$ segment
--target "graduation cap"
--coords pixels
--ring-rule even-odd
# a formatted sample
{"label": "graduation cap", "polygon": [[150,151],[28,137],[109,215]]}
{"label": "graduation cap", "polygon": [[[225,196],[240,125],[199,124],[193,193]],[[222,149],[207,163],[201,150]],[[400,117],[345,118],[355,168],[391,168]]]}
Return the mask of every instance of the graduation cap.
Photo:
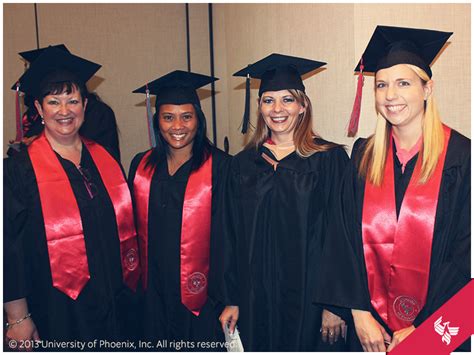
{"label": "graduation cap", "polygon": [[150,141],[152,147],[156,147],[156,138],[153,133],[152,117],[150,101],[150,95],[156,95],[156,100],[155,107],[157,112],[160,105],[165,104],[181,105],[184,104],[195,104],[199,107],[201,107],[199,98],[197,94],[196,90],[219,79],[214,77],[180,70],[176,70],[158,78],[133,91],[133,93],[141,93],[146,94],[146,101],[148,122],[148,126]]}
{"label": "graduation cap", "polygon": [[19,96],[19,91],[34,96],[38,94],[39,89],[41,82],[46,76],[54,73],[55,76],[50,78],[53,80],[62,81],[72,79],[81,81],[85,84],[97,71],[102,66],[92,62],[71,54],[64,45],[58,45],[19,53],[23,58],[31,62],[30,66],[11,88],[16,91],[15,103],[16,117],[16,141],[20,141],[23,137],[23,122],[22,124]]}
{"label": "graduation cap", "polygon": [[376,28],[360,60],[354,71],[359,71],[357,93],[351,118],[349,125],[349,136],[354,136],[357,132],[360,109],[361,95],[363,83],[363,72],[371,72],[375,73],[379,70],[391,67],[398,64],[412,64],[424,70],[431,79],[432,73],[430,65],[441,50],[453,32],[444,32],[432,30],[384,26],[376,26]]}
{"label": "graduation cap", "polygon": [[179,70],[175,70],[133,91],[133,93],[141,93],[155,95],[157,96],[155,105],[157,109],[162,104],[170,104],[179,105],[191,103],[200,106],[200,101],[196,91],[199,88],[220,79],[213,77],[205,75],[189,72]]}
{"label": "graduation cap", "polygon": [[[72,54],[70,52],[50,46],[43,51],[31,64],[29,69],[22,75],[18,81],[20,90],[26,93],[31,93],[36,94],[39,89],[41,81],[48,75],[54,72],[60,73],[66,80],[73,77],[85,84],[102,66],[98,64]],[[58,75],[58,81],[62,80]]]}
{"label": "graduation cap", "polygon": [[259,91],[259,96],[268,91],[274,91],[296,89],[305,92],[305,88],[303,84],[301,76],[326,64],[327,63],[302,58],[274,53],[234,73],[233,76],[237,76],[246,77],[246,92],[245,109],[242,126],[242,133],[246,134],[249,122],[250,90],[250,78],[255,78],[261,80]]}
{"label": "graduation cap", "polygon": [[19,52],[18,54],[28,62],[31,63],[35,61],[46,49],[51,47],[59,49],[64,51],[70,53],[70,52],[64,44],[58,44],[60,45],[55,45],[41,48],[27,51]]}
{"label": "graduation cap", "polygon": [[[41,48],[27,51],[19,52],[18,54],[30,64],[36,60],[46,49],[51,47],[59,49],[64,51],[68,53],[70,53],[70,52],[64,44],[58,44],[60,45],[55,45]],[[17,85],[19,81],[18,80],[12,85],[11,90],[15,90],[17,89]]]}

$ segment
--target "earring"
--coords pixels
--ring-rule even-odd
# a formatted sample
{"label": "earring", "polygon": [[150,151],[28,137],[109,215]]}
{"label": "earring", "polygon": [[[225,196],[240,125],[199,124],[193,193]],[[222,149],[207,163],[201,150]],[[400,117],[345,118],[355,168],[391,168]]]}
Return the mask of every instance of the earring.
{"label": "earring", "polygon": [[43,117],[41,117],[41,124],[44,125],[45,124],[44,121]]}

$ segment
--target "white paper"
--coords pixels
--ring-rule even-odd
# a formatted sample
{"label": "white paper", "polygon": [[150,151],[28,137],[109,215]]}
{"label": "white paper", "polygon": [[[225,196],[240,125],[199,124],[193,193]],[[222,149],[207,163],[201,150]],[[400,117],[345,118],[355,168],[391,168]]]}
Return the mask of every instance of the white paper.
{"label": "white paper", "polygon": [[240,337],[239,332],[237,326],[235,327],[235,331],[231,334],[228,323],[227,325],[226,323],[225,330],[225,339],[227,347],[227,351],[230,352],[244,352],[243,346]]}

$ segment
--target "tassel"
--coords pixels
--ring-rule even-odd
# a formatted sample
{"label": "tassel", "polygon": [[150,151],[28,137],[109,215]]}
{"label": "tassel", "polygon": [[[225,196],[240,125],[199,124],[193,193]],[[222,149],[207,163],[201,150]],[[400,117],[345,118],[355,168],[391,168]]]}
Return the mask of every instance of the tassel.
{"label": "tassel", "polygon": [[23,138],[23,127],[21,114],[19,92],[20,83],[18,81],[16,84],[15,110],[16,112],[16,137],[15,141],[17,142],[21,142]]}
{"label": "tassel", "polygon": [[241,133],[244,134],[247,132],[250,119],[249,117],[250,105],[250,76],[251,75],[247,74],[246,82],[245,103],[245,107],[242,124],[242,128]]}
{"label": "tassel", "polygon": [[358,76],[358,80],[355,100],[354,101],[353,108],[348,128],[348,136],[353,137],[357,134],[360,116],[361,107],[362,91],[364,80],[363,70],[364,70],[363,60],[361,58],[360,65],[360,71]]}
{"label": "tassel", "polygon": [[150,91],[149,93],[148,85],[146,85],[146,100],[147,120],[149,136],[149,141],[152,148],[156,148],[156,139],[153,127],[153,116],[151,108]]}

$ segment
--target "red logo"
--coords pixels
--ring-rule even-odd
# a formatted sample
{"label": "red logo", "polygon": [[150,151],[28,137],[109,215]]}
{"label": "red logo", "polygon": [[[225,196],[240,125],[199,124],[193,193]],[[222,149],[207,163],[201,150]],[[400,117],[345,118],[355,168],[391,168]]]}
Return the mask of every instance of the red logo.
{"label": "red logo", "polygon": [[206,276],[202,273],[198,272],[194,272],[194,273],[188,276],[187,283],[187,288],[190,293],[194,294],[198,294],[200,293],[206,288],[207,284],[207,280]]}
{"label": "red logo", "polygon": [[138,257],[137,250],[133,248],[132,248],[128,250],[124,258],[124,262],[125,266],[128,270],[132,271],[136,269],[138,265]]}
{"label": "red logo", "polygon": [[407,296],[398,296],[395,300],[393,304],[393,308],[396,315],[399,319],[406,321],[413,321],[419,313],[420,309],[419,304],[414,297]]}

